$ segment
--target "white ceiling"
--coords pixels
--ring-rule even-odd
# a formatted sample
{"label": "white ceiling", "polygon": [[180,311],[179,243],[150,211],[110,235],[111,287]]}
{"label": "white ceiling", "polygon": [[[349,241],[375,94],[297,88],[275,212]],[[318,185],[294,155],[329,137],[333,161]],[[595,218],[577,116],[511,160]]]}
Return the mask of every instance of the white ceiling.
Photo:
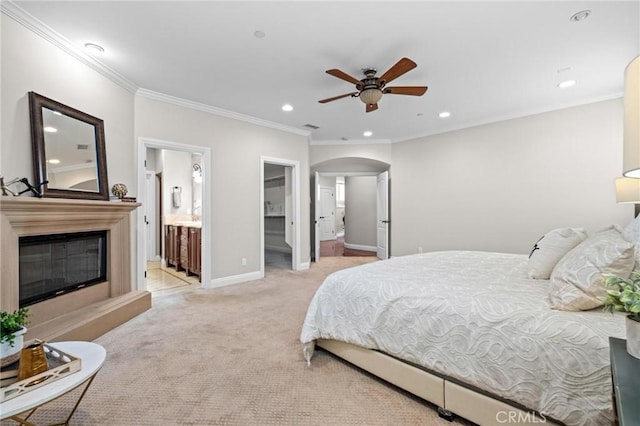
{"label": "white ceiling", "polygon": [[[374,132],[370,139],[395,141],[622,96],[624,67],[640,52],[640,7],[637,1],[585,1],[409,2],[295,1],[282,2],[160,1],[120,2],[74,1],[18,1],[12,2],[79,47],[90,41],[106,48],[99,60],[138,87],[302,130],[307,123],[320,127],[310,133],[313,141],[349,140],[362,142],[365,129]],[[426,85],[430,88],[423,97],[385,95],[374,112],[366,113],[364,104],[358,98],[346,98],[322,105],[317,100],[354,91],[353,85],[324,73],[334,67],[360,79],[362,68],[375,67],[382,73],[405,55],[419,65],[390,85]],[[592,12],[588,19],[578,22],[569,21],[574,13],[587,9]],[[556,84],[570,78],[578,81],[573,88],[559,89]],[[283,112],[280,107],[287,102],[295,107],[292,112]],[[446,120],[438,118],[438,113],[447,110],[453,115]],[[254,37],[256,30],[266,33],[265,38]]]}

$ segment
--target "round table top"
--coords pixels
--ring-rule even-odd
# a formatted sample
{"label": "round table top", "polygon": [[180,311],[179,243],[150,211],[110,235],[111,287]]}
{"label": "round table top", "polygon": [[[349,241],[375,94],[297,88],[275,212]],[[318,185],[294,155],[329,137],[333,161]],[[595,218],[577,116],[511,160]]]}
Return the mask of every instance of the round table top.
{"label": "round table top", "polygon": [[58,349],[68,354],[81,359],[81,369],[78,371],[9,400],[4,402],[0,403],[0,418],[4,419],[39,406],[56,398],[73,389],[81,384],[97,373],[104,363],[106,356],[106,350],[101,346],[95,343],[78,341],[71,341],[69,342],[59,342],[47,343],[47,345]]}

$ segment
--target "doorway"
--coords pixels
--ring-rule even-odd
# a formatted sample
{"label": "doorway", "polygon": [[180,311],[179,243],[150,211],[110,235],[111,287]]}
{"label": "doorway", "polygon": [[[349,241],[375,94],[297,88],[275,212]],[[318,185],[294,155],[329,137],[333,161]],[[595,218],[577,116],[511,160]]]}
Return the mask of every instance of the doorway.
{"label": "doorway", "polygon": [[[142,205],[137,211],[138,234],[137,255],[137,290],[148,290],[172,288],[182,285],[200,285],[205,288],[210,287],[211,268],[210,255],[211,239],[209,234],[211,205],[210,193],[211,179],[211,154],[209,148],[143,138],[139,138],[137,154],[137,172],[139,193],[138,200]],[[170,250],[166,243],[170,236],[169,224],[174,224],[175,219],[180,221],[180,226],[175,226],[176,231],[174,240],[181,238],[177,233],[177,229],[184,233],[189,242],[189,253],[192,258],[188,261],[189,267],[183,267],[179,264],[168,262]],[[170,216],[171,223],[165,223]],[[199,263],[192,263],[197,258]],[[192,272],[198,271],[199,275]]]}
{"label": "doorway", "polygon": [[292,262],[291,219],[290,215],[292,210],[291,201],[291,166],[285,166],[277,164],[264,163],[264,185],[263,189],[264,197],[264,256],[266,268],[292,269]]}
{"label": "doorway", "polygon": [[312,190],[312,215],[315,225],[312,229],[312,245],[315,262],[322,257],[347,256],[376,256],[382,260],[388,258],[388,172],[347,172],[343,173],[329,172],[316,172],[313,177]]}
{"label": "doorway", "polygon": [[266,157],[261,157],[260,168],[260,203],[262,207],[260,211],[260,225],[261,241],[260,245],[261,267],[261,276],[265,277],[265,266],[283,269],[302,270],[300,259],[300,169],[298,161]]}

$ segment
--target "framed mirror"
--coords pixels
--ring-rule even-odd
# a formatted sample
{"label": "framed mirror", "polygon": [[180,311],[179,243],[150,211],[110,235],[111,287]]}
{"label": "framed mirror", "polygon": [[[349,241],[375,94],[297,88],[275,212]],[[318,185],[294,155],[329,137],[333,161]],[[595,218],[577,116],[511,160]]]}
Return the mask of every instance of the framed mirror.
{"label": "framed mirror", "polygon": [[33,92],[29,93],[35,186],[44,183],[41,188],[44,197],[109,200],[104,131],[104,125],[102,120]]}

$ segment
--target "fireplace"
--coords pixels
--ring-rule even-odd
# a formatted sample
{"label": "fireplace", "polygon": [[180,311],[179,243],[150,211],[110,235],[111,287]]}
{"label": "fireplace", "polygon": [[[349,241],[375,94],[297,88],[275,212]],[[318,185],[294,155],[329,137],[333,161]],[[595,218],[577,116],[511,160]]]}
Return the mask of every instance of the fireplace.
{"label": "fireplace", "polygon": [[107,247],[107,238],[106,231],[93,231],[47,235],[24,236],[19,238],[19,306],[23,307],[106,281]]}
{"label": "fireplace", "polygon": [[[52,342],[64,340],[92,340],[152,307],[150,292],[137,290],[131,265],[135,263],[131,251],[131,214],[140,204],[90,200],[2,196],[0,200],[0,311],[13,311],[28,304],[30,315],[27,334],[28,339],[37,338]],[[54,288],[27,295],[19,283],[28,284],[30,291],[41,286],[41,281],[53,282]],[[38,272],[32,266],[51,265],[48,275]],[[22,253],[24,266],[20,267]],[[45,247],[32,248],[41,244]]]}

